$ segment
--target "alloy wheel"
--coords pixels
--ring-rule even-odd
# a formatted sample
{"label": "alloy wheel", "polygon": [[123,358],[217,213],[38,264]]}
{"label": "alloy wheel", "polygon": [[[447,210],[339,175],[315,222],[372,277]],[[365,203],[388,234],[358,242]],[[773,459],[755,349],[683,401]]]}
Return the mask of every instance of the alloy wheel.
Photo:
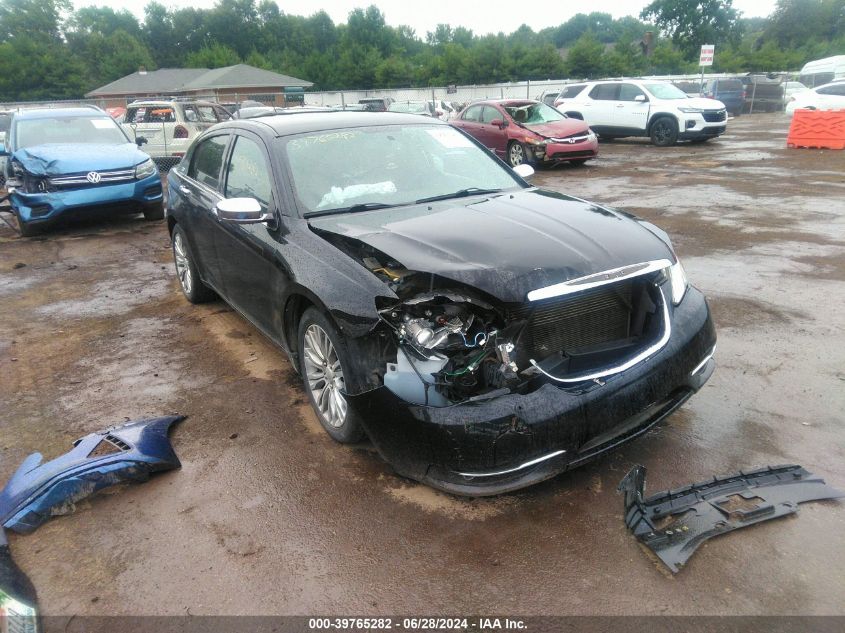
{"label": "alloy wheel", "polygon": [[671,134],[671,129],[669,124],[660,121],[654,124],[653,134],[658,144],[662,144],[667,142],[670,138]]}
{"label": "alloy wheel", "polygon": [[513,143],[510,148],[509,155],[510,164],[514,167],[524,163],[525,159],[524,151],[522,145],[518,143]]}
{"label": "alloy wheel", "polygon": [[334,346],[326,331],[317,324],[311,324],[305,331],[303,346],[303,354],[307,383],[315,403],[323,418],[332,426],[336,428],[343,426],[346,418],[347,404],[343,394],[345,386],[341,364]]}
{"label": "alloy wheel", "polygon": [[174,236],[173,241],[174,258],[177,272],[182,287],[185,294],[190,295],[193,287],[193,282],[187,248],[181,233],[177,232]]}

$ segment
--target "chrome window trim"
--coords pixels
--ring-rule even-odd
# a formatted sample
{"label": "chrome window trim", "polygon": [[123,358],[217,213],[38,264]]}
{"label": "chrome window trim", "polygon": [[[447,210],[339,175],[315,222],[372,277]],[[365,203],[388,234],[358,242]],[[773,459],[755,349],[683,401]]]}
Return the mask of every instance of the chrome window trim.
{"label": "chrome window trim", "polygon": [[458,475],[469,478],[479,478],[499,476],[516,472],[525,469],[566,453],[566,450],[559,450],[532,460],[531,460],[513,468],[495,472],[471,473],[457,472]]}
{"label": "chrome window trim", "polygon": [[671,267],[673,263],[667,259],[659,259],[621,267],[600,272],[527,292],[528,301],[536,301],[570,294],[621,281]]}
{"label": "chrome window trim", "polygon": [[671,323],[667,301],[662,288],[659,288],[663,310],[664,332],[658,341],[627,361],[619,365],[594,372],[571,377],[561,378],[556,377],[543,370],[534,359],[530,359],[530,364],[537,370],[547,377],[559,383],[575,383],[598,379],[623,372],[661,350],[668,342],[671,336]]}

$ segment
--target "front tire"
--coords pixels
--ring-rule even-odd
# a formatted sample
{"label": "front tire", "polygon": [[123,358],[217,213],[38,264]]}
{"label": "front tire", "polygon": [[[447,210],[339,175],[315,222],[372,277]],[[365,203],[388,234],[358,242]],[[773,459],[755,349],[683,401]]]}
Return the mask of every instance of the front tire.
{"label": "front tire", "polygon": [[508,147],[507,154],[508,162],[512,168],[522,164],[532,164],[529,159],[527,150],[523,144],[513,140]]}
{"label": "front tire", "polygon": [[214,299],[216,295],[213,290],[204,284],[201,280],[184,231],[180,225],[176,223],[171,236],[172,248],[177,275],[184,295],[193,304],[205,303]]}
{"label": "front tire", "polygon": [[678,123],[673,117],[663,116],[654,121],[651,127],[650,134],[651,142],[656,146],[664,147],[673,145],[677,142],[678,134]]}
{"label": "front tire", "polygon": [[342,336],[325,315],[312,306],[304,312],[298,328],[300,371],[308,397],[320,423],[329,435],[335,440],[343,444],[359,442],[365,435],[359,418],[355,412],[349,409],[345,394],[344,369],[350,367],[348,349]]}
{"label": "front tire", "polygon": [[37,236],[41,232],[41,228],[36,224],[27,223],[22,220],[17,210],[14,210],[14,214],[17,221],[19,234],[23,237],[32,237]]}

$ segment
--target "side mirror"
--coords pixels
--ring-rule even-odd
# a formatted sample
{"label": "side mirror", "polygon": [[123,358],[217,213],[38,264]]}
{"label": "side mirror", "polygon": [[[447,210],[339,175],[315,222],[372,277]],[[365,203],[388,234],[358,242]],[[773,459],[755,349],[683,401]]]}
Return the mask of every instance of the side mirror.
{"label": "side mirror", "polygon": [[490,125],[492,125],[500,128],[500,129],[505,127],[505,121],[502,119],[492,119],[494,120],[490,121]]}
{"label": "side mirror", "polygon": [[634,101],[642,103],[647,101],[647,100],[646,96],[642,94],[639,94],[634,97]]}
{"label": "side mirror", "polygon": [[522,163],[513,168],[513,171],[524,180],[529,181],[531,180],[535,172],[535,171],[530,165]]}
{"label": "side mirror", "polygon": [[272,215],[268,213],[264,212],[259,202],[253,198],[231,198],[219,200],[215,208],[217,215],[222,220],[240,224],[253,224],[267,222],[272,220]]}
{"label": "side mirror", "polygon": [[135,143],[140,147],[143,145],[148,143],[148,139],[147,138],[142,136],[139,136],[135,138]]}

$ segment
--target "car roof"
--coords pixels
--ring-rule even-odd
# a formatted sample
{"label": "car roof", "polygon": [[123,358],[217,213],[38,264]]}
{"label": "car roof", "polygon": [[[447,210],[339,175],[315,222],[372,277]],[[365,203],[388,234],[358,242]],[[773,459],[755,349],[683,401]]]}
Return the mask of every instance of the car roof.
{"label": "car roof", "polygon": [[109,114],[97,108],[34,108],[21,110],[14,113],[15,119],[43,119],[52,118],[56,116],[71,117],[78,117],[99,118],[103,117],[110,118]]}
{"label": "car roof", "polygon": [[257,118],[223,122],[211,128],[218,131],[232,127],[246,126],[259,129],[265,133],[270,129],[275,136],[283,136],[348,128],[387,125],[449,125],[434,118],[422,117],[412,114],[389,112],[366,112],[337,110],[321,112],[295,112],[283,113]]}
{"label": "car roof", "polygon": [[153,105],[156,106],[172,106],[177,104],[186,105],[192,105],[196,104],[203,105],[221,105],[214,102],[202,100],[179,100],[175,99],[171,100],[167,99],[152,99],[148,100],[140,100],[134,101],[126,107],[136,107]]}

